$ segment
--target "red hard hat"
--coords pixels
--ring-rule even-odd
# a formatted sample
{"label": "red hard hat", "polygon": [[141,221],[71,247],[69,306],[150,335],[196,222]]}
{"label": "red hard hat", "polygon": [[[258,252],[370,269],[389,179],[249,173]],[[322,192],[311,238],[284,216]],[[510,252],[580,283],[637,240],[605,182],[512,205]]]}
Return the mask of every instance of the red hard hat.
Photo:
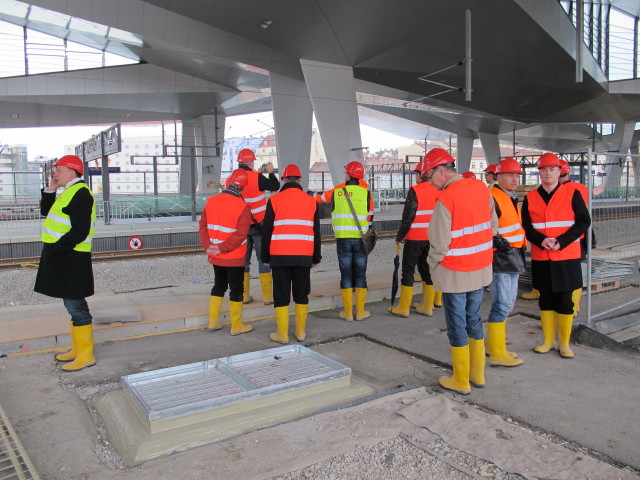
{"label": "red hard hat", "polygon": [[72,155],[65,155],[56,161],[54,165],[56,166],[64,166],[73,169],[81,175],[83,175],[84,167],[82,160],[78,156]]}
{"label": "red hard hat", "polygon": [[496,164],[489,164],[484,170],[485,173],[497,173],[497,169],[498,165]]}
{"label": "red hard hat", "polygon": [[561,167],[561,160],[555,154],[551,153],[545,153],[539,158],[537,166],[538,169],[556,166]]}
{"label": "red hard hat", "polygon": [[240,163],[249,163],[256,160],[256,158],[255,154],[252,150],[248,149],[242,149],[238,154],[237,158],[237,162]]}
{"label": "red hard hat", "polygon": [[364,176],[364,167],[361,163],[356,161],[350,162],[344,167],[347,173],[352,177],[358,179],[362,179]]}
{"label": "red hard hat", "polygon": [[477,179],[477,178],[474,172],[468,171],[462,173],[462,177],[468,179]]}
{"label": "red hard hat", "polygon": [[420,173],[422,176],[424,173],[424,162],[425,164],[424,157],[423,157],[417,164],[413,170],[413,172]]}
{"label": "red hard hat", "polygon": [[497,169],[495,173],[517,173],[521,174],[522,170],[521,165],[513,158],[508,157],[500,161],[501,162],[497,165]]}
{"label": "red hard hat", "polygon": [[570,172],[570,166],[568,162],[564,160],[561,159],[560,174],[562,175],[571,173]]}
{"label": "red hard hat", "polygon": [[289,177],[302,177],[301,171],[300,170],[298,166],[294,164],[288,164],[284,169],[281,176],[284,178]]}
{"label": "red hard hat", "polygon": [[228,178],[226,184],[228,186],[242,187],[246,187],[248,183],[248,175],[246,169],[235,169],[232,173]]}
{"label": "red hard hat", "polygon": [[455,162],[454,158],[445,150],[441,148],[433,148],[425,155],[424,160],[424,174],[429,171],[440,165],[444,165]]}

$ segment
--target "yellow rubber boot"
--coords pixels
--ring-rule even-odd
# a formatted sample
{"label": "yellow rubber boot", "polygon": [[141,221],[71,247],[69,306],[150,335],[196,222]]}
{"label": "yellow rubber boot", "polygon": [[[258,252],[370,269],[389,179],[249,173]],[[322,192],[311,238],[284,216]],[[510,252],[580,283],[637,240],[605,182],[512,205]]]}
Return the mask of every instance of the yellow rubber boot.
{"label": "yellow rubber boot", "polygon": [[433,315],[434,302],[435,292],[433,285],[429,285],[425,282],[422,282],[422,288],[423,294],[421,303],[415,303],[412,305],[416,310],[417,313],[424,315],[429,317]]}
{"label": "yellow rubber boot", "polygon": [[93,352],[94,344],[92,324],[83,326],[73,327],[76,347],[76,358],[72,361],[62,366],[62,370],[67,371],[77,371],[92,366],[96,364],[95,358]]}
{"label": "yellow rubber boot", "polygon": [[[492,345],[491,341],[491,337],[492,331],[488,328],[487,327],[486,337],[485,335],[486,351],[486,356],[491,356],[491,349],[490,345]],[[511,358],[517,358],[518,355],[514,352],[506,351],[506,354]],[[504,320],[506,326],[507,319]]]}
{"label": "yellow rubber boot", "polygon": [[245,325],[242,320],[242,314],[243,302],[239,302],[229,301],[229,314],[231,323],[231,327],[230,334],[233,336],[241,334],[247,333],[253,330],[252,326]]}
{"label": "yellow rubber boot", "polygon": [[306,338],[306,333],[305,329],[307,320],[308,310],[308,304],[295,304],[295,337],[298,342],[303,342]]}
{"label": "yellow rubber boot", "polygon": [[442,306],[442,292],[440,291],[436,291],[434,297],[434,307],[437,308],[441,308]]}
{"label": "yellow rubber boot", "polygon": [[355,288],[356,310],[356,314],[355,319],[359,321],[370,317],[371,316],[370,312],[365,310],[367,292],[367,288]]}
{"label": "yellow rubber boot", "polygon": [[209,318],[208,330],[212,331],[219,330],[223,328],[222,324],[219,321],[219,317],[223,300],[223,297],[215,296],[210,296],[209,310],[208,314]]}
{"label": "yellow rubber boot", "polygon": [[393,314],[401,317],[408,318],[410,311],[410,307],[413,295],[413,286],[407,286],[401,285],[401,292],[399,302],[397,307],[389,307],[388,311]]}
{"label": "yellow rubber boot", "polygon": [[538,290],[534,288],[532,288],[531,292],[520,295],[522,299],[531,300],[535,300],[539,298],[540,294]]}
{"label": "yellow rubber boot", "polygon": [[495,366],[515,367],[524,363],[523,360],[511,357],[506,350],[506,322],[489,322],[487,327],[490,356],[490,365]]}
{"label": "yellow rubber boot", "polygon": [[343,311],[339,313],[339,317],[347,321],[353,321],[353,292],[351,288],[347,289],[341,289],[341,293],[343,305]]}
{"label": "yellow rubber boot", "polygon": [[572,314],[557,314],[558,347],[560,356],[564,358],[573,358],[574,354],[570,348],[569,343],[572,330],[573,316]]}
{"label": "yellow rubber boot", "polygon": [[266,305],[270,305],[274,303],[273,297],[272,280],[272,276],[271,272],[266,272],[268,273],[263,273],[259,274],[260,281],[263,298],[263,303]]}
{"label": "yellow rubber boot", "polygon": [[282,307],[275,307],[275,317],[277,329],[277,332],[273,333],[269,335],[270,340],[278,343],[285,344],[289,342],[288,330],[289,324],[289,309],[287,305]]}
{"label": "yellow rubber boot", "polygon": [[61,362],[69,362],[73,361],[76,357],[76,347],[75,343],[76,343],[74,336],[74,331],[72,322],[70,322],[71,332],[71,336],[72,344],[71,349],[66,352],[57,354],[54,357],[56,361]]}
{"label": "yellow rubber boot", "polygon": [[544,354],[555,348],[555,337],[557,320],[555,311],[540,311],[541,320],[541,324],[543,335],[543,344],[535,347],[533,352]]}
{"label": "yellow rubber boot", "polygon": [[578,288],[580,289],[577,289],[572,292],[573,312],[573,316],[576,316],[577,314],[580,310],[580,304],[582,293],[582,288]]}
{"label": "yellow rubber boot", "polygon": [[446,389],[465,395],[469,394],[471,390],[469,381],[470,371],[470,353],[469,344],[462,347],[450,347],[452,360],[453,374],[451,377],[447,377],[443,376],[439,378],[439,384]]}
{"label": "yellow rubber boot", "polygon": [[246,304],[252,302],[253,298],[250,294],[250,272],[245,272],[244,274],[243,285],[243,301],[242,303]]}
{"label": "yellow rubber boot", "polygon": [[477,388],[484,388],[486,382],[484,373],[485,371],[485,343],[484,339],[478,340],[469,338],[470,370],[470,375],[469,380],[472,385]]}

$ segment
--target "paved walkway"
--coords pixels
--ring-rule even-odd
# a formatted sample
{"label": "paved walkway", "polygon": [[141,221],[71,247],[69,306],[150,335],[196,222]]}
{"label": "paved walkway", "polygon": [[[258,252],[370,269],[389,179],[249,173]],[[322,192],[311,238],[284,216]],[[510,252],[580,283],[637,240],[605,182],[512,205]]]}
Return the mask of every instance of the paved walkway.
{"label": "paved walkway", "polygon": [[[314,285],[305,345],[322,349],[327,356],[340,356],[334,342],[355,336],[388,348],[389,355],[402,353],[435,365],[419,372],[414,368],[390,375],[383,351],[370,366],[353,357],[354,374],[375,383],[386,377],[385,388],[426,386],[429,391],[460,399],[560,438],[596,456],[640,470],[640,430],[636,427],[640,414],[637,381],[640,376],[640,356],[599,350],[579,345],[573,346],[577,357],[572,360],[561,359],[556,352],[538,356],[531,351],[541,337],[535,302],[519,300],[508,325],[509,345],[526,362],[519,368],[487,367],[487,387],[464,397],[445,392],[437,385],[437,378],[451,362],[442,309],[437,309],[432,318],[413,314],[407,320],[386,313],[389,302],[388,276],[370,279],[369,309],[373,317],[362,322],[346,322],[338,318],[339,288],[337,281]],[[116,388],[119,376],[274,347],[267,335],[274,330],[273,307],[261,305],[259,299],[245,308],[245,319],[256,328],[253,332],[237,337],[228,336],[228,327],[218,332],[206,332],[208,298],[204,296],[181,296],[169,291],[97,297],[91,300],[96,322],[115,321],[95,324],[97,366],[72,374],[65,374],[53,363],[51,353],[41,352],[69,344],[67,315],[59,304],[4,309],[0,325],[0,346],[9,356],[0,360],[0,401],[17,430],[37,467],[50,472],[52,468],[64,468],[58,462],[70,462],[69,469],[73,471],[75,458],[48,459],[47,449],[40,448],[42,432],[56,430],[55,437],[71,432],[93,431],[93,422],[84,415],[74,416],[70,405],[80,406],[103,387]],[[78,462],[82,465],[96,461],[93,449],[100,447],[100,439],[96,445],[79,445]],[[487,316],[490,299],[486,294],[483,306],[483,319]],[[73,478],[53,475],[44,478]]]}

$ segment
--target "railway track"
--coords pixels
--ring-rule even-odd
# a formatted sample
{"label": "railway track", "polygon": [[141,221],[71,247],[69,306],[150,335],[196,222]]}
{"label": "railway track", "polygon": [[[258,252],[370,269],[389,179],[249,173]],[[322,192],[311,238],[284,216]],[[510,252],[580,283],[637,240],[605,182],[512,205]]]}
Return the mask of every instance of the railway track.
{"label": "railway track", "polygon": [[[199,254],[203,254],[203,248],[199,245],[191,245],[189,246],[153,248],[149,248],[138,250],[106,252],[94,252],[92,255],[93,262],[105,262],[123,260],[129,260],[160,257]],[[25,268],[37,268],[40,257],[24,257],[22,258],[0,259],[0,271],[5,270]],[[395,237],[396,232],[380,232],[379,239]],[[332,236],[322,236],[322,243],[335,243],[335,238]]]}

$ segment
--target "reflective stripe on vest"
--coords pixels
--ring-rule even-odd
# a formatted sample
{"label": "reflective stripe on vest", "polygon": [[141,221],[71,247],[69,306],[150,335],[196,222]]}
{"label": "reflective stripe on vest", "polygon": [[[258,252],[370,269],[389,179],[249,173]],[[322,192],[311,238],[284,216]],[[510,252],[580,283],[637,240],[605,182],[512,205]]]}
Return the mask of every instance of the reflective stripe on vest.
{"label": "reflective stripe on vest", "polygon": [[[93,199],[92,193],[85,182],[77,182],[64,190],[55,200],[47,216],[44,221],[41,239],[44,243],[54,243],[71,230],[71,221],[69,215],[65,214],[62,210],[67,207],[77,192],[81,189],[85,187]],[[95,210],[95,200],[92,206],[90,230],[86,238],[81,242],[76,245],[73,249],[80,252],[91,252],[92,248],[92,242],[94,235],[96,211]]]}
{"label": "reflective stripe on vest", "polygon": [[[447,269],[457,271],[476,271],[491,266],[493,258],[493,236],[491,224],[490,193],[483,181],[470,179],[461,179],[450,184],[439,194],[438,199],[448,211],[452,212],[451,219],[451,241],[448,251],[441,263]],[[486,204],[486,208],[481,207]]]}
{"label": "reflective stripe on vest", "polygon": [[418,204],[416,213],[411,225],[405,237],[406,240],[416,240],[425,241],[429,240],[428,233],[428,229],[439,191],[433,185],[428,182],[423,182],[411,187],[415,192]]}
{"label": "reflective stripe on vest", "polygon": [[265,194],[259,188],[259,173],[254,171],[247,171],[246,172],[248,176],[248,185],[242,190],[241,194],[246,203],[249,204],[254,223],[262,223],[265,214],[267,201]]}
{"label": "reflective stripe on vest", "polygon": [[[343,189],[334,189],[334,208],[332,212],[332,227],[336,238],[360,238],[361,236],[359,228],[355,221],[348,202],[345,197],[345,193]],[[348,185],[345,187],[348,192],[361,228],[363,232],[367,231],[369,226],[368,221],[368,217],[370,214],[368,202],[368,189],[355,185]]]}
{"label": "reflective stripe on vest", "polygon": [[[225,242],[237,229],[238,220],[246,206],[246,202],[241,198],[228,193],[221,193],[208,199],[205,208],[208,234],[210,241],[213,245],[218,245]],[[247,244],[246,237],[239,246],[232,250],[212,257],[219,259],[244,259],[246,254]]]}
{"label": "reflective stripe on vest", "polygon": [[308,256],[313,256],[315,243],[314,224],[314,217],[317,207],[315,199],[298,188],[288,188],[270,197],[270,201],[274,212],[274,221],[270,247],[270,255],[293,256],[297,255]]}
{"label": "reflective stripe on vest", "polygon": [[[573,188],[565,188],[561,185],[554,193],[547,205],[537,189],[530,192],[526,195],[529,214],[533,228],[547,238],[556,238],[564,233],[575,224],[575,215],[572,208]],[[581,257],[580,239],[576,240],[561,250],[547,250],[531,243],[531,259],[539,261],[553,260],[555,261],[562,260],[577,259]]]}
{"label": "reflective stripe on vest", "polygon": [[521,248],[525,246],[526,242],[524,229],[521,224],[521,211],[519,205],[514,205],[513,200],[505,191],[498,187],[494,187],[490,191],[500,211],[498,231],[499,235],[509,241],[510,246],[516,248]]}

